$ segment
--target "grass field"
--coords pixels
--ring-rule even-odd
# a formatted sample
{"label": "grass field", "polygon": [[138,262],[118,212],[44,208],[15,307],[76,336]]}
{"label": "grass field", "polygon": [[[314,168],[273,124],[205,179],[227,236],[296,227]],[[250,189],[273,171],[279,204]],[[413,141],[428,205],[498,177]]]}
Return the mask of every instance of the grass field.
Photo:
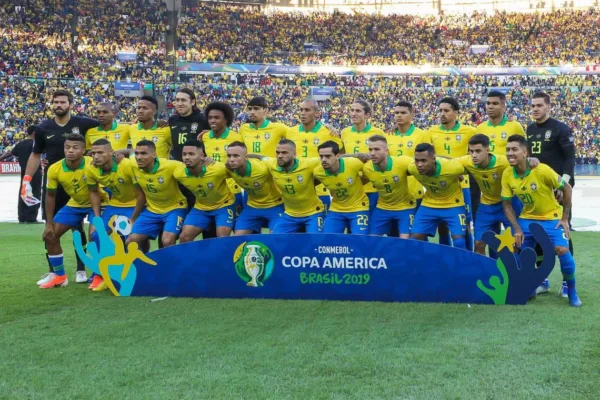
{"label": "grass field", "polygon": [[[449,304],[404,304],[298,301],[175,299],[153,302],[148,298],[113,298],[108,292],[90,293],[85,285],[72,283],[67,288],[41,291],[34,284],[45,268],[41,239],[42,227],[0,223],[0,397],[4,399],[237,399],[345,399],[396,398],[435,399],[533,399],[537,398],[600,399],[600,281],[598,233],[574,233],[580,294],[585,306],[575,310],[555,294],[560,279],[557,267],[551,276],[552,293],[539,297],[526,306],[473,306]],[[73,277],[74,258],[71,245],[65,245],[67,272]]]}

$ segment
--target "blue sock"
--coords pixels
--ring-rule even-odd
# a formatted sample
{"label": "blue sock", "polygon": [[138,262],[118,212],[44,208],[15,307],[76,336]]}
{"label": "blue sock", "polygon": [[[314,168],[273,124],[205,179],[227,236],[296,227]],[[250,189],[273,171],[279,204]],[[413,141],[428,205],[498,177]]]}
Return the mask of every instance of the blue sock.
{"label": "blue sock", "polygon": [[465,240],[466,248],[469,251],[473,251],[474,249],[474,245],[473,236],[469,231],[468,233],[467,231]]}
{"label": "blue sock", "polygon": [[563,255],[559,255],[559,259],[562,273],[563,274],[563,278],[568,284],[575,281],[575,271],[576,267],[574,258],[570,252]]}
{"label": "blue sock", "polygon": [[439,244],[444,245],[450,246],[451,245],[450,238],[450,234],[439,234]]}
{"label": "blue sock", "polygon": [[64,260],[63,253],[59,255],[49,256],[49,259],[53,269],[54,273],[59,276],[63,276],[65,275],[64,266]]}
{"label": "blue sock", "polygon": [[466,244],[465,237],[461,237],[463,236],[459,237],[452,237],[454,246],[456,248],[466,249]]}

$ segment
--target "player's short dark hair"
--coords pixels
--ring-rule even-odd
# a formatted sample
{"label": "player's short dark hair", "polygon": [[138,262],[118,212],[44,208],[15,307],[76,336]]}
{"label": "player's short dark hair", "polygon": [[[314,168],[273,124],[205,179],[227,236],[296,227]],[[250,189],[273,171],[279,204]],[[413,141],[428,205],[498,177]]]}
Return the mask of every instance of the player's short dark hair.
{"label": "player's short dark hair", "polygon": [[52,93],[52,100],[53,100],[57,97],[62,97],[64,96],[68,98],[68,100],[69,104],[73,104],[74,100],[74,98],[71,92],[68,91],[63,89],[58,89]]}
{"label": "player's short dark hair", "polygon": [[155,151],[156,150],[156,146],[154,142],[150,140],[140,140],[136,145],[136,147],[146,146]]}
{"label": "player's short dark hair", "polygon": [[517,142],[522,147],[527,148],[527,140],[524,136],[516,134],[508,137],[507,142],[507,143],[512,142]]}
{"label": "player's short dark hair", "polygon": [[97,140],[92,143],[92,146],[98,146],[102,145],[103,146],[108,145],[112,147],[112,146],[109,140],[105,139],[106,138],[102,138]]}
{"label": "player's short dark hair", "polygon": [[396,107],[406,107],[409,111],[411,114],[413,111],[413,106],[410,102],[406,101],[401,101],[396,104]]}
{"label": "player's short dark hair", "polygon": [[504,93],[494,90],[496,91],[491,91],[487,94],[487,98],[494,97],[496,97],[500,99],[502,103],[506,102],[506,96]]}
{"label": "player's short dark hair", "polygon": [[27,127],[26,132],[27,135],[30,136],[36,133],[37,129],[38,128],[34,125],[32,125]]}
{"label": "player's short dark hair", "polygon": [[360,104],[362,106],[365,113],[366,114],[371,114],[372,110],[372,108],[370,104],[367,101],[360,99],[356,100],[352,103]]}
{"label": "player's short dark hair", "polygon": [[468,143],[468,145],[481,145],[486,148],[488,148],[490,144],[490,142],[489,137],[483,134],[474,134],[470,139]]}
{"label": "player's short dark hair", "polygon": [[379,141],[379,142],[383,142],[387,144],[387,140],[384,136],[380,135],[374,135],[368,138],[369,143],[370,142]]}
{"label": "player's short dark hair", "polygon": [[221,111],[224,115],[224,117],[227,122],[227,126],[230,127],[234,120],[235,116],[234,111],[231,105],[225,102],[220,102],[212,102],[207,105],[205,109],[204,113],[207,119],[210,111],[214,110]]}
{"label": "player's short dark hair", "polygon": [[443,103],[449,104],[455,112],[460,110],[460,106],[457,100],[451,97],[445,97],[439,101],[438,106],[442,104]]}
{"label": "player's short dark hair", "polygon": [[253,98],[249,101],[247,105],[248,107],[252,106],[259,107],[267,109],[268,107],[268,103],[265,97],[259,96]]}
{"label": "player's short dark hair", "polygon": [[69,133],[70,134],[65,134],[64,137],[65,141],[71,141],[83,143],[84,147],[85,145],[85,137],[79,134]]}
{"label": "player's short dark hair", "polygon": [[236,147],[240,147],[246,150],[247,152],[247,146],[242,142],[238,141],[234,141],[228,145],[228,148]]}
{"label": "player's short dark hair", "polygon": [[532,98],[534,99],[538,98],[542,98],[546,104],[551,104],[551,100],[549,95],[548,94],[544,92],[539,91],[535,93]]}
{"label": "player's short dark hair", "polygon": [[294,141],[284,138],[277,143],[280,145],[289,145],[293,147],[295,150],[296,146],[296,145]]}
{"label": "player's short dark hair", "polygon": [[327,141],[318,146],[318,150],[329,148],[331,148],[334,155],[335,155],[339,154],[340,150],[339,146],[336,142],[329,140],[331,141]]}
{"label": "player's short dark hair", "polygon": [[158,109],[158,101],[155,97],[147,95],[143,95],[145,96],[140,97],[139,101],[143,101],[142,100],[150,102]]}
{"label": "player's short dark hair", "polygon": [[195,139],[189,139],[184,143],[183,147],[189,146],[198,148],[200,150],[205,154],[206,154],[205,150],[205,146],[203,142],[199,140]]}
{"label": "player's short dark hair", "polygon": [[433,146],[429,143],[421,143],[417,145],[415,149],[415,153],[420,152],[426,152],[430,155],[434,155],[435,154],[435,150]]}

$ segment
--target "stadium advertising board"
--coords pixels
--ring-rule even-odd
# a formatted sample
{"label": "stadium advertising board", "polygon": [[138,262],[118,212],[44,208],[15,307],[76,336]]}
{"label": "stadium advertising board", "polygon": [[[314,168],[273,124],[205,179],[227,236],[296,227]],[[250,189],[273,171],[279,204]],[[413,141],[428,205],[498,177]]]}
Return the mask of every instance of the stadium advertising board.
{"label": "stadium advertising board", "polygon": [[582,75],[600,73],[595,67],[575,66],[569,66],[551,67],[547,66],[535,67],[438,67],[416,66],[386,66],[364,65],[349,67],[340,66],[312,65],[294,66],[271,64],[233,64],[211,63],[199,63],[179,62],[178,67],[179,73],[190,74],[223,73],[247,73],[270,74],[325,74],[348,75],[385,75],[389,76],[402,75],[420,76],[425,75],[439,76],[460,75],[567,75],[575,74]]}
{"label": "stadium advertising board", "polygon": [[310,94],[312,99],[319,101],[325,100],[329,98],[333,93],[335,89],[335,87],[311,87],[310,90]]}
{"label": "stadium advertising board", "polygon": [[117,57],[119,61],[123,62],[132,61],[136,61],[137,59],[137,52],[134,51],[130,51],[125,50],[117,52]]}
{"label": "stadium advertising board", "polygon": [[134,97],[138,97],[143,95],[142,87],[140,83],[136,82],[126,82],[120,81],[114,83],[115,96]]}
{"label": "stadium advertising board", "polygon": [[0,162],[0,175],[20,175],[21,171],[19,163],[15,162]]}
{"label": "stadium advertising board", "polygon": [[[99,247],[90,243],[84,251],[79,233],[74,231],[74,241],[77,252],[88,268],[103,276],[114,295],[121,296],[149,296],[337,300],[404,302],[451,302],[493,304],[525,304],[533,291],[551,273],[555,257],[546,257],[542,266],[535,268],[536,254],[533,249],[525,249],[518,254],[514,253],[514,239],[508,229],[499,235],[487,231],[483,239],[500,255],[497,260],[459,249],[421,241],[365,235],[320,234],[254,235],[202,240],[161,249],[144,255],[133,242],[126,249],[117,231],[128,228],[115,223],[113,234],[107,235],[100,217],[92,221],[99,233]],[[541,226],[532,223],[531,231],[546,254],[554,254],[554,248],[547,234]]]}

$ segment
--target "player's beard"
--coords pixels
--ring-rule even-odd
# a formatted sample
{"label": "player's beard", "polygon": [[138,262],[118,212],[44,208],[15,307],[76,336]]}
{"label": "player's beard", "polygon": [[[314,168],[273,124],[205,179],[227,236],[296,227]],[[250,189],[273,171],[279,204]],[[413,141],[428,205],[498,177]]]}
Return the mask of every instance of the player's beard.
{"label": "player's beard", "polygon": [[63,117],[65,116],[69,113],[69,109],[64,110],[60,109],[54,109],[53,111],[56,116],[59,117]]}

